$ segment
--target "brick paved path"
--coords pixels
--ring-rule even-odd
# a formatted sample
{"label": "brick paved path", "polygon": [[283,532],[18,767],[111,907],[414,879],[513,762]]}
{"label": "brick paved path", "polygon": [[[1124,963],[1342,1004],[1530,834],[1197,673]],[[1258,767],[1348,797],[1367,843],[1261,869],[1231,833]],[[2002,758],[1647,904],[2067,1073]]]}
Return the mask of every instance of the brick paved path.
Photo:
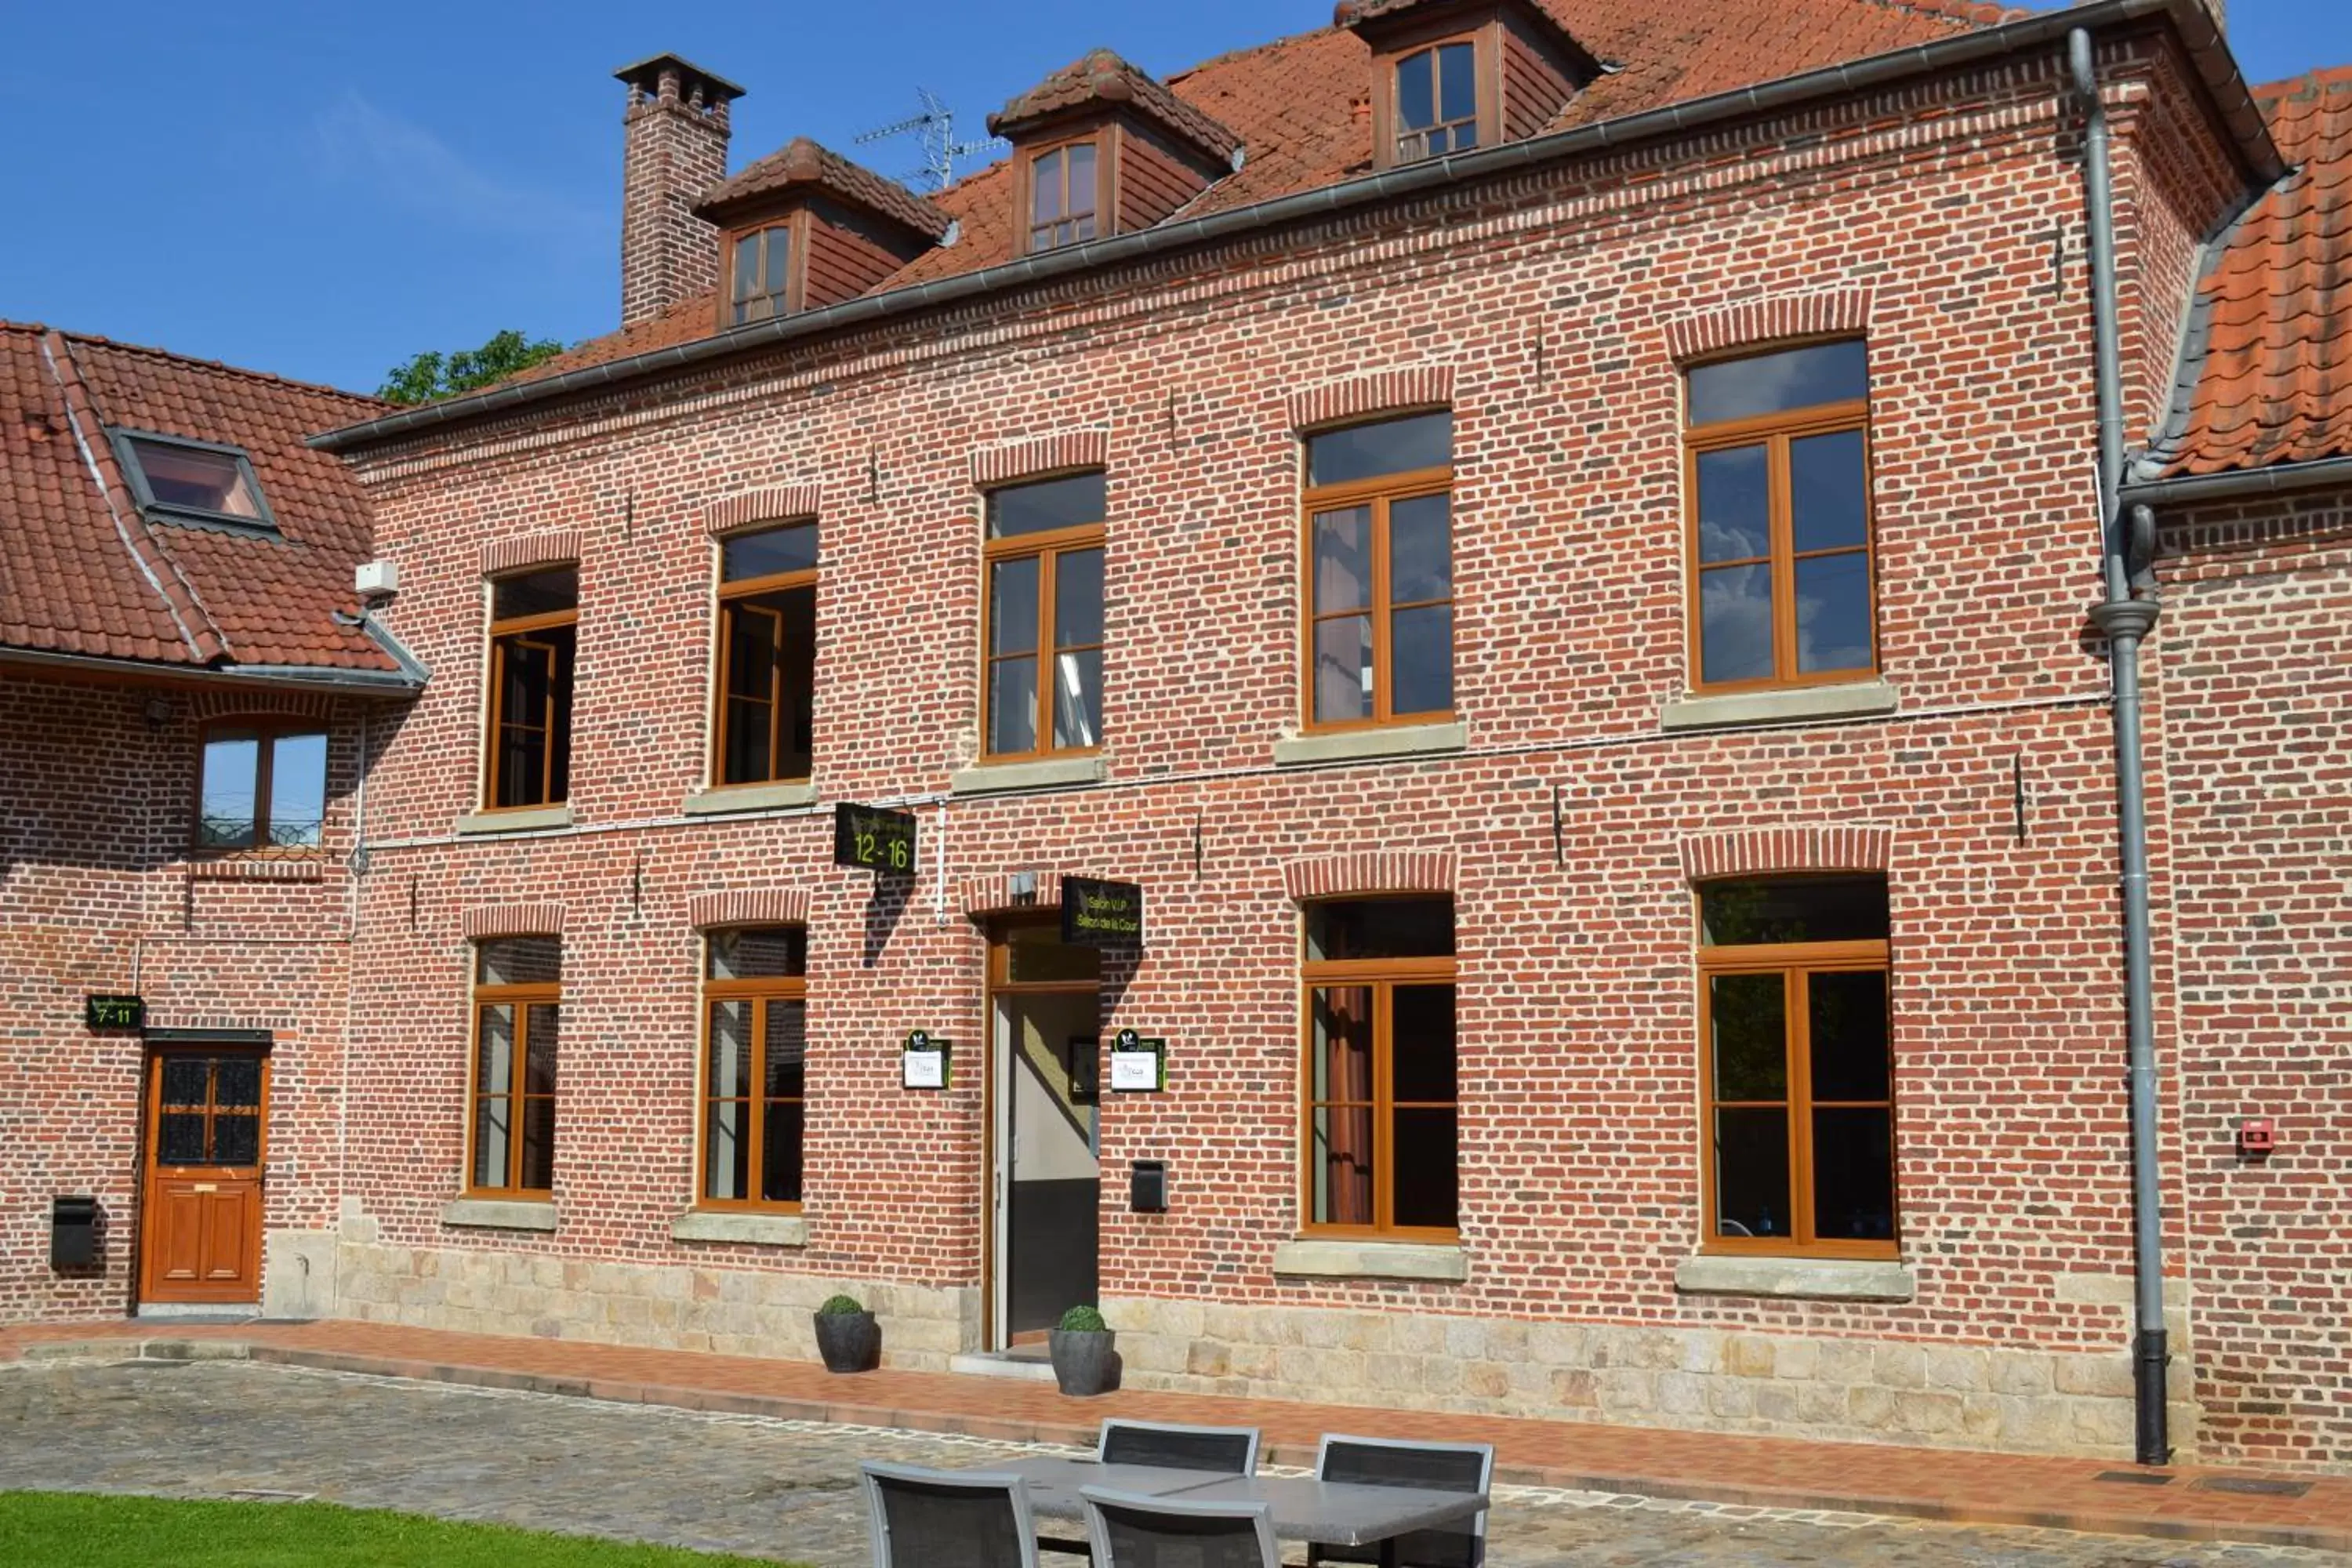
{"label": "brick paved path", "polygon": [[[240,1491],[314,1495],[324,1500],[804,1561],[822,1568],[867,1568],[871,1554],[854,1476],[861,1458],[962,1467],[1040,1447],[971,1437],[678,1410],[225,1361],[124,1363],[96,1360],[0,1365],[0,1488],[121,1490],[210,1497]],[[1559,1564],[1813,1563],[1906,1565],[2346,1564],[2350,1559],[2293,1548],[2198,1544],[1644,1500],[1524,1488],[1498,1489],[1492,1536],[1494,1568]]]}

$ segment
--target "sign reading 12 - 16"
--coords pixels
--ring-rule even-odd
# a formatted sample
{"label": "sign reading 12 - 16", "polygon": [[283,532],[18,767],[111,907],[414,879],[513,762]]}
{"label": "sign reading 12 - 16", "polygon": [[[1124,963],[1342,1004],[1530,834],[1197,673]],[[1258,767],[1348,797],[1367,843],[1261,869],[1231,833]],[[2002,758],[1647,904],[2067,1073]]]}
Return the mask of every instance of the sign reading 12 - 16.
{"label": "sign reading 12 - 16", "polygon": [[910,813],[843,803],[835,805],[835,864],[888,875],[912,876],[917,865],[917,820]]}

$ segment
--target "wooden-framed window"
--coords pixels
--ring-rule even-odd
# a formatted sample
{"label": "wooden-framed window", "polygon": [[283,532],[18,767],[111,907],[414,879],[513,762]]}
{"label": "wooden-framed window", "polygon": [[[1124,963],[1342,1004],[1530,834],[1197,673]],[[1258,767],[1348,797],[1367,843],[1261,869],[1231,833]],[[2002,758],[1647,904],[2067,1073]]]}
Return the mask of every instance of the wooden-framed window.
{"label": "wooden-framed window", "polygon": [[1453,584],[1451,552],[1452,416],[1437,411],[1307,436],[1305,540],[1307,582],[1304,646],[1307,723],[1309,729],[1340,729],[1444,719],[1453,712]]}
{"label": "wooden-framed window", "polygon": [[1302,1129],[1302,1213],[1309,1231],[1450,1238],[1458,1227],[1458,1163],[1454,909],[1449,898],[1339,900],[1307,906],[1303,975],[1306,1027]]}
{"label": "wooden-framed window", "polygon": [[572,692],[578,606],[577,567],[566,565],[499,579],[491,584],[489,752],[485,801],[488,809],[517,809],[561,804],[568,798]]}
{"label": "wooden-framed window", "polygon": [[797,306],[798,286],[793,265],[799,240],[797,221],[788,220],[732,236],[729,246],[729,325],[738,325],[789,314]]}
{"label": "wooden-framed window", "polygon": [[698,1206],[797,1212],[803,1198],[806,1034],[805,1015],[806,937],[801,926],[713,930],[706,938],[701,1176]]}
{"label": "wooden-framed window", "polygon": [[328,736],[313,721],[264,717],[225,719],[208,722],[202,731],[195,848],[206,852],[246,850],[315,850],[320,846],[327,795]]}
{"label": "wooden-framed window", "polygon": [[559,937],[522,935],[477,942],[467,1191],[478,1195],[546,1197],[551,1193],[560,1018],[562,953]]}
{"label": "wooden-framed window", "polygon": [[719,647],[712,778],[719,786],[808,779],[813,758],[818,527],[813,520],[730,535],[719,541]]}
{"label": "wooden-framed window", "polygon": [[1687,471],[1694,686],[1702,690],[1822,683],[1863,679],[1876,669],[1867,362],[1864,343],[1850,340],[1812,344],[1695,366],[1687,373]]}
{"label": "wooden-framed window", "polygon": [[1107,205],[1103,191],[1106,164],[1098,141],[1091,137],[1036,152],[1029,160],[1028,248],[1033,253],[1094,238],[1098,234],[1097,215]]}
{"label": "wooden-framed window", "polygon": [[1706,883],[1697,890],[1700,1055],[1705,1140],[1705,1250],[1887,1258],[1897,1255],[1889,998],[1887,889],[1882,877],[1811,877]]}
{"label": "wooden-framed window", "polygon": [[1478,46],[1475,39],[1465,37],[1437,42],[1402,56],[1393,68],[1395,163],[1402,164],[1479,145]]}
{"label": "wooden-framed window", "polygon": [[984,752],[992,761],[1095,751],[1100,744],[1102,705],[1104,517],[1107,510],[1106,477],[1096,471],[1002,488],[989,493],[985,507]]}

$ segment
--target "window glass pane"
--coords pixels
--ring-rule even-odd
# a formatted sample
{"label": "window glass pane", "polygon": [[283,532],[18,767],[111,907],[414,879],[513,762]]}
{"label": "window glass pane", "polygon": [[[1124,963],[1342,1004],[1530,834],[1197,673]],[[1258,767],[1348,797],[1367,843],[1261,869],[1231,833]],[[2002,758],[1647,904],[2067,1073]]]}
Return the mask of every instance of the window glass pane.
{"label": "window glass pane", "polygon": [[1038,646],[1040,560],[1033,556],[993,563],[991,568],[990,653],[995,655],[1032,651]]}
{"label": "window glass pane", "polygon": [[1059,219],[1063,215],[1064,151],[1057,149],[1040,155],[1034,160],[1033,176],[1033,225],[1045,225]]}
{"label": "window glass pane", "polygon": [[1065,945],[1061,942],[1058,924],[1023,924],[1003,927],[1007,980],[1015,983],[1066,981],[1094,981],[1099,977],[1100,950],[1087,946]]}
{"label": "window glass pane", "polygon": [[173,1056],[164,1058],[163,1068],[162,1100],[166,1107],[203,1107],[207,1104],[212,1084],[212,1058]]}
{"label": "window glass pane", "polygon": [[992,490],[985,500],[988,536],[1002,538],[1100,522],[1107,516],[1107,478],[1099,470]]}
{"label": "window glass pane", "polygon": [[721,579],[730,583],[780,574],[814,570],[818,563],[818,526],[813,521],[730,536],[721,542]]}
{"label": "window glass pane", "polygon": [[1318,1106],[1313,1110],[1311,1167],[1313,1218],[1317,1224],[1369,1226],[1374,1223],[1372,1202],[1374,1109],[1369,1104],[1348,1106]]}
{"label": "window glass pane", "polygon": [[1373,665],[1370,616],[1359,615],[1316,622],[1313,632],[1313,686],[1316,718],[1322,722],[1370,718],[1373,708]]}
{"label": "window glass pane", "polygon": [[803,1197],[803,1148],[805,1108],[798,1102],[770,1102],[764,1109],[761,1186],[761,1198],[768,1203],[798,1203]]}
{"label": "window glass pane", "polygon": [[260,510],[236,456],[135,438],[128,442],[155,502],[259,521]]}
{"label": "window glass pane", "polygon": [[748,1099],[751,1094],[751,1000],[745,998],[727,998],[715,1001],[709,1006],[706,1095],[713,1100]]}
{"label": "window glass pane", "polygon": [[1064,551],[1055,555],[1055,647],[1063,647],[1097,645],[1103,641],[1103,584],[1101,550]]}
{"label": "window glass pane", "polygon": [[1312,521],[1313,610],[1316,615],[1365,607],[1370,603],[1370,510],[1367,506],[1316,514]]}
{"label": "window glass pane", "polygon": [[1449,122],[1473,119],[1475,113],[1475,47],[1469,43],[1448,44],[1439,49],[1439,119]]}
{"label": "window glass pane", "polygon": [[1036,658],[1033,656],[999,660],[990,665],[988,701],[989,705],[988,750],[993,754],[1031,752],[1036,749],[1037,713]]}
{"label": "window glass pane", "polygon": [[793,999],[769,999],[763,1003],[766,1058],[763,1093],[768,1100],[797,1100],[804,1094],[806,1039],[804,1002]]}
{"label": "window glass pane", "polygon": [[1860,551],[1800,559],[1793,563],[1799,671],[1803,672],[1866,669],[1872,665],[1872,620],[1867,555]]}
{"label": "window glass pane", "polygon": [[213,731],[204,744],[199,822],[199,843],[212,847],[245,847],[254,842],[259,740],[252,731]]}
{"label": "window glass pane", "polygon": [[530,1098],[521,1103],[521,1167],[519,1186],[524,1190],[543,1191],[551,1190],[552,1153],[555,1133],[555,1105],[551,1098]]}
{"label": "window glass pane", "polygon": [[1868,388],[1865,345],[1859,339],[1748,357],[1694,368],[1688,377],[1690,423],[1702,425],[1867,397]]}
{"label": "window glass pane", "polygon": [[1450,466],[1452,459],[1452,415],[1442,411],[1324,432],[1307,437],[1308,484],[1322,486]]}
{"label": "window glass pane", "polygon": [[562,946],[560,938],[549,936],[496,938],[478,943],[478,981],[483,984],[554,984],[561,981]]}
{"label": "window glass pane", "polygon": [[259,1117],[253,1114],[216,1114],[213,1117],[211,1163],[222,1166],[251,1166],[259,1162]]}
{"label": "window glass pane", "polygon": [[327,738],[323,733],[282,734],[275,738],[271,770],[269,843],[280,847],[317,847],[320,844],[325,800]]}
{"label": "window glass pane", "polygon": [[1819,1109],[1812,1112],[1812,1169],[1815,1236],[1821,1239],[1892,1239],[1895,1231],[1890,1110],[1883,1109]]}
{"label": "window glass pane", "polygon": [[1452,1109],[1407,1108],[1394,1110],[1391,1222],[1398,1226],[1454,1227],[1457,1223],[1457,1112]]}
{"label": "window glass pane", "polygon": [[1311,1116],[1309,1167],[1314,1220],[1325,1224],[1369,1225],[1373,1223],[1372,1183],[1374,1171],[1373,1072],[1373,993],[1369,986],[1318,987],[1313,992],[1310,1077]]}
{"label": "window glass pane", "polygon": [[1728,1237],[1773,1237],[1791,1235],[1787,1112],[1781,1108],[1718,1109],[1716,1112],[1715,1173],[1717,1235]]}
{"label": "window glass pane", "polygon": [[261,1101],[261,1062],[257,1057],[229,1057],[217,1059],[213,1089],[215,1108],[259,1107]]}
{"label": "window glass pane", "polygon": [[1703,684],[1770,679],[1776,673],[1772,641],[1770,568],[1766,564],[1706,569],[1700,574],[1700,675]]}
{"label": "window glass pane", "polygon": [[710,1199],[728,1202],[741,1201],[748,1196],[751,1102],[745,1100],[721,1100],[709,1103],[706,1110],[704,1194]]}
{"label": "window glass pane", "polygon": [[1096,146],[1090,142],[1073,144],[1067,151],[1066,210],[1073,215],[1090,215],[1096,210]]}
{"label": "window glass pane", "polygon": [[496,738],[494,804],[502,806],[528,806],[561,802],[568,794],[569,727],[574,627],[561,626],[526,634],[515,634],[499,639],[499,721]]}
{"label": "window glass pane", "polygon": [[1886,973],[1883,971],[1815,972],[1807,975],[1811,1072],[1810,1091],[1813,1103],[1885,1100],[1890,1097],[1889,1035]]}
{"label": "window glass pane", "polygon": [[1711,945],[1747,945],[1811,942],[1884,940],[1889,935],[1887,886],[1884,877],[1800,878],[1765,880],[1708,882],[1699,889],[1703,942]]}
{"label": "window glass pane", "polygon": [[1400,126],[1411,130],[1425,128],[1435,122],[1435,50],[1423,50],[1402,60],[1397,69],[1397,111]]}
{"label": "window glass pane", "polygon": [[577,567],[566,566],[499,580],[493,584],[493,618],[501,620],[577,609]]}
{"label": "window glass pane", "polygon": [[1769,552],[1768,447],[1754,445],[1698,453],[1696,457],[1699,560],[1707,563],[1766,558]]}
{"label": "window glass pane", "polygon": [[[769,782],[773,771],[772,729],[776,717],[773,705],[764,700],[730,695],[726,700],[726,731],[722,764],[722,783],[731,784]],[[739,663],[730,668],[740,671],[744,666]]]}
{"label": "window glass pane", "polygon": [[479,1092],[503,1094],[511,1089],[515,1022],[515,1008],[502,1004],[482,1007],[478,1014],[475,1088]]}
{"label": "window glass pane", "polygon": [[766,252],[762,289],[770,299],[772,314],[782,314],[785,311],[793,236],[789,227],[778,226],[768,229],[764,235]]}
{"label": "window glass pane", "polygon": [[553,669],[550,701],[547,742],[549,756],[545,798],[548,803],[559,803],[568,798],[568,777],[571,745],[571,721],[575,647],[575,629],[566,625],[536,634],[552,648]]}
{"label": "window glass pane", "polygon": [[509,1179],[509,1143],[511,1122],[510,1100],[503,1094],[481,1097],[477,1102],[476,1112],[473,1185],[482,1188],[505,1188]]}
{"label": "window glass pane", "polygon": [[191,1165],[203,1163],[206,1157],[206,1116],[201,1112],[165,1112],[161,1116],[158,1132],[158,1159],[164,1164]]}
{"label": "window glass pane", "polygon": [[1454,911],[1450,898],[1339,900],[1310,903],[1306,911],[1308,959],[1318,961],[1402,957],[1451,957],[1454,952]]}
{"label": "window glass pane", "polygon": [[1708,975],[1713,1096],[1717,1101],[1784,1100],[1788,1091],[1787,1061],[1786,977],[1780,971],[1755,973]]}
{"label": "window glass pane", "polygon": [[1053,661],[1055,681],[1053,710],[1054,746],[1057,749],[1093,747],[1099,744],[1101,722],[1101,651],[1094,649],[1057,654]]}
{"label": "window glass pane", "polygon": [[1450,542],[1450,495],[1443,493],[1396,500],[1389,507],[1390,602],[1399,604],[1444,599],[1451,597]]}
{"label": "window glass pane", "polygon": [[1857,429],[1792,439],[1790,443],[1793,549],[1799,552],[1864,545],[1867,535],[1867,475],[1864,433]]}
{"label": "window glass pane", "polygon": [[774,927],[731,928],[710,931],[708,937],[708,977],[716,980],[796,977],[806,975],[806,931],[803,926]]}
{"label": "window glass pane", "polygon": [[560,1007],[554,1004],[531,1004],[526,1009],[526,1050],[524,1092],[532,1095],[551,1095],[556,1088],[560,1028]]}
{"label": "window glass pane", "polygon": [[1392,692],[1391,701],[1392,714],[1402,715],[1446,711],[1452,708],[1451,631],[1452,609],[1446,605],[1395,612],[1391,618]]}
{"label": "window glass pane", "polygon": [[782,778],[807,778],[813,765],[816,624],[816,595],[814,587],[803,587],[771,596],[769,602],[781,612],[782,622],[780,678],[781,706],[775,721],[782,730],[777,755],[776,773]]}
{"label": "window glass pane", "polygon": [[1454,991],[1452,985],[1398,985],[1391,990],[1391,1099],[1397,1102],[1450,1103],[1457,1098]]}
{"label": "window glass pane", "polygon": [[760,275],[760,236],[756,234],[740,237],[734,243],[731,298],[740,304],[759,291]]}

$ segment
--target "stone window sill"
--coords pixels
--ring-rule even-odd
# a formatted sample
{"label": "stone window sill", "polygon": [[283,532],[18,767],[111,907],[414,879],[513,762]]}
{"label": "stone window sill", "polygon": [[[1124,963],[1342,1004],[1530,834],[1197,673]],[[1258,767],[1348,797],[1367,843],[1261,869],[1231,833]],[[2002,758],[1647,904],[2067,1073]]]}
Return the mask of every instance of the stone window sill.
{"label": "stone window sill", "polygon": [[814,785],[807,781],[768,784],[715,786],[688,793],[680,810],[689,816],[808,807],[818,799]]}
{"label": "stone window sill", "polygon": [[1733,1255],[1696,1255],[1681,1260],[1675,1270],[1676,1290],[1686,1294],[1737,1295],[1825,1300],[1908,1301],[1916,1295],[1916,1279],[1909,1266],[1900,1261]]}
{"label": "stone window sill", "polygon": [[1467,746],[1466,725],[1458,722],[1373,728],[1297,735],[1278,740],[1273,751],[1276,765],[1290,766],[1460,752]]}
{"label": "stone window sill", "polygon": [[1661,710],[1660,726],[1667,731],[1890,715],[1898,710],[1898,693],[1882,679],[1848,684],[1816,686],[1680,698],[1667,702]]}
{"label": "stone window sill", "polygon": [[1272,1269],[1276,1275],[1434,1280],[1460,1284],[1467,1278],[1467,1256],[1460,1245],[1306,1237],[1282,1243],[1276,1250]]}
{"label": "stone window sill", "polygon": [[484,836],[571,827],[573,820],[571,807],[566,804],[543,807],[476,811],[457,818],[453,831],[461,836]]}
{"label": "stone window sill", "polygon": [[1023,763],[978,764],[958,771],[950,780],[950,793],[961,795],[1096,784],[1107,777],[1104,760],[1098,753],[1089,753]]}
{"label": "stone window sill", "polygon": [[773,1214],[742,1211],[689,1210],[677,1215],[671,1227],[672,1237],[679,1241],[736,1244],[798,1248],[810,1243],[808,1221],[799,1215]]}
{"label": "stone window sill", "polygon": [[558,1228],[558,1212],[552,1201],[457,1198],[445,1204],[439,1215],[442,1224],[448,1226],[553,1232]]}

